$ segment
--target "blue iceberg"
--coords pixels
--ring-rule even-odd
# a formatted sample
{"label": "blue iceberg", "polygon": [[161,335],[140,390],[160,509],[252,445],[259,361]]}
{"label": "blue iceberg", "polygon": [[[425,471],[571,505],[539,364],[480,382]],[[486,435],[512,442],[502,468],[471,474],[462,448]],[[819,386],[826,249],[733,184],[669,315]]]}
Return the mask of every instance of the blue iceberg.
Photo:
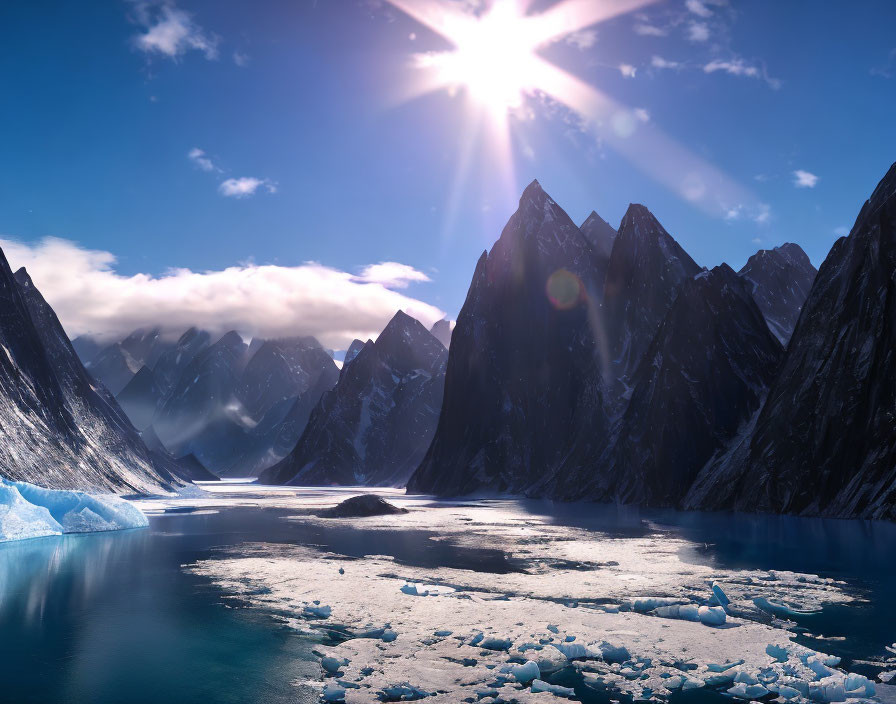
{"label": "blue iceberg", "polygon": [[95,495],[80,491],[58,490],[45,489],[25,482],[13,482],[0,478],[0,542],[74,533],[84,533],[146,527],[149,521],[140,510],[125,500],[113,495]]}

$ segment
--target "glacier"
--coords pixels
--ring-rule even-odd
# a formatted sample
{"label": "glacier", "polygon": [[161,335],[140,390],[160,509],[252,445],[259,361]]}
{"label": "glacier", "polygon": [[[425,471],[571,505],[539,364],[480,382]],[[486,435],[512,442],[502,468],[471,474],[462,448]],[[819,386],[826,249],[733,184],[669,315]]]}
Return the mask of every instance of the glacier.
{"label": "glacier", "polygon": [[149,521],[139,508],[115,495],[95,495],[80,491],[48,489],[24,482],[15,482],[0,478],[0,542],[74,533],[85,533],[147,527]]}

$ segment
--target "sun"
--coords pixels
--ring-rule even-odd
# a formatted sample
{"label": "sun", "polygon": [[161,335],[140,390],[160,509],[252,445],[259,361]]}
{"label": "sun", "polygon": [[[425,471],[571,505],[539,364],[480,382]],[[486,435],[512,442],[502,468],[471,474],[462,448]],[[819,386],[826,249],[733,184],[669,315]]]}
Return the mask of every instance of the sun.
{"label": "sun", "polygon": [[451,26],[448,38],[456,47],[451,51],[426,54],[418,57],[418,61],[435,72],[435,81],[445,86],[464,91],[472,101],[495,115],[520,107],[526,94],[535,89],[531,82],[536,73],[536,50],[540,40],[527,23],[513,0],[503,0],[495,3],[488,12],[480,17],[458,22]]}

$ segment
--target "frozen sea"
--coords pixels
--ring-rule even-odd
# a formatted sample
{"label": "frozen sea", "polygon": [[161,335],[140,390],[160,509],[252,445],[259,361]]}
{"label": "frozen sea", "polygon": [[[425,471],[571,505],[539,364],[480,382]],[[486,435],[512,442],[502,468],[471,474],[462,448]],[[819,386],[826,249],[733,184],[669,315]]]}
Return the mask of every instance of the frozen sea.
{"label": "frozen sea", "polygon": [[[776,697],[774,689],[814,680],[811,696],[839,698],[838,681],[850,699],[893,699],[879,675],[895,670],[896,592],[896,525],[863,522],[650,511],[505,499],[441,502],[387,490],[382,495],[410,511],[405,515],[356,519],[319,519],[314,513],[359,491],[268,487],[224,482],[194,496],[140,501],[151,522],[148,529],[99,534],[55,536],[0,545],[0,702],[316,702],[323,694],[360,702],[427,696],[429,701],[561,701],[551,690],[585,702],[652,698],[699,702],[728,700],[723,693],[742,684],[744,699]],[[713,582],[731,599],[724,625],[662,617],[664,605],[714,608]],[[865,697],[863,676],[876,686]]]}

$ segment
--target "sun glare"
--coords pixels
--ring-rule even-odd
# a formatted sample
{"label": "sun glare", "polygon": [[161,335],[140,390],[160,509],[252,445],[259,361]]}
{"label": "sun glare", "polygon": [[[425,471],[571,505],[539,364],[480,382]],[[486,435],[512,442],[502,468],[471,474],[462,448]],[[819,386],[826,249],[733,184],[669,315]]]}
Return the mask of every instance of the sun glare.
{"label": "sun glare", "polygon": [[452,51],[429,54],[422,57],[437,73],[437,81],[447,86],[467,91],[469,98],[493,113],[499,114],[521,106],[525,93],[532,89],[529,82],[535,73],[535,53],[539,39],[528,32],[523,18],[512,1],[497,2],[488,13],[477,19],[459,23],[450,39],[457,47]]}

